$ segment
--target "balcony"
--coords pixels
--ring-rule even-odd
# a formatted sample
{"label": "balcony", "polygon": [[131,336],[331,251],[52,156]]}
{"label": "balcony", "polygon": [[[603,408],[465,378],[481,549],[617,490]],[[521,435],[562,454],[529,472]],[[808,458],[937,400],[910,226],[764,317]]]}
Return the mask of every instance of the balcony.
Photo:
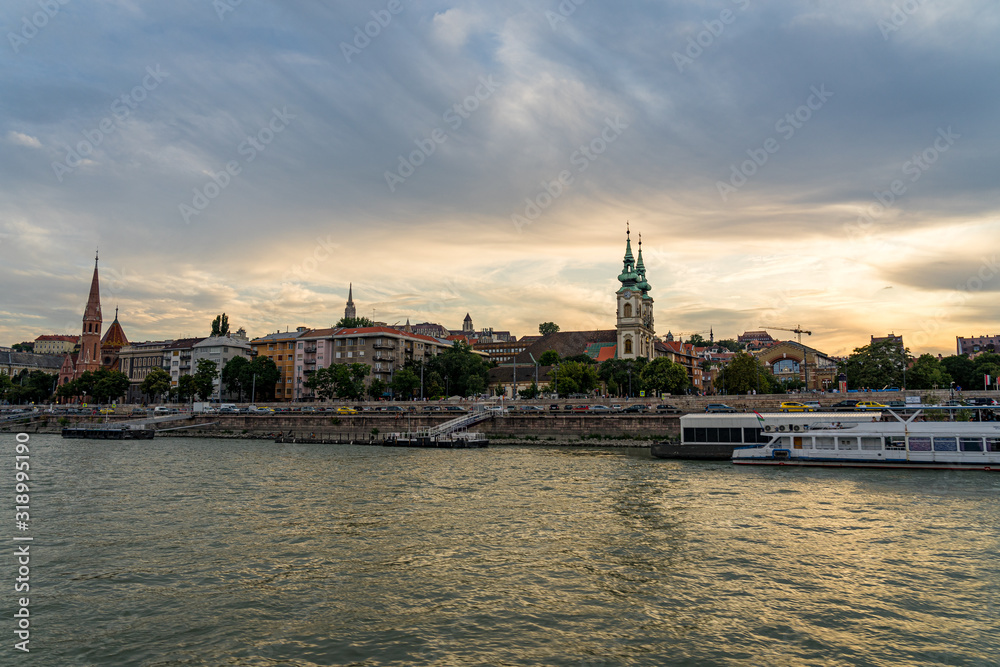
{"label": "balcony", "polygon": [[395,346],[391,340],[376,339],[373,343],[373,347],[377,349],[395,349]]}
{"label": "balcony", "polygon": [[305,365],[314,365],[317,363],[315,359],[307,359],[303,361]]}
{"label": "balcony", "polygon": [[395,356],[392,354],[380,353],[376,353],[373,360],[380,361],[394,361]]}
{"label": "balcony", "polygon": [[317,347],[314,345],[312,346],[307,346],[304,351],[307,353],[314,353],[317,351]]}

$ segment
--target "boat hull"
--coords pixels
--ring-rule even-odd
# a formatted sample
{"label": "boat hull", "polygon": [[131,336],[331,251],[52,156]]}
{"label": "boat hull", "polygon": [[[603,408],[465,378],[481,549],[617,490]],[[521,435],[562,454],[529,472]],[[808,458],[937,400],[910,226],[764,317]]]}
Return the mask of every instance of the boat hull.
{"label": "boat hull", "polygon": [[81,428],[64,428],[61,433],[62,437],[68,439],[125,440],[140,440],[153,439],[155,432],[153,429],[127,429],[115,428],[103,429]]}

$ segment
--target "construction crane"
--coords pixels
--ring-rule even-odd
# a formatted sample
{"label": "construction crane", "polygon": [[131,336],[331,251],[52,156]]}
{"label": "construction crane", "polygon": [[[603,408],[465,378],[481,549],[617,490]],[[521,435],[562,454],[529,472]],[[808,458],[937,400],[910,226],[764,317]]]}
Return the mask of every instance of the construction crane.
{"label": "construction crane", "polygon": [[761,329],[773,329],[793,332],[797,334],[797,341],[801,346],[801,337],[803,333],[811,336],[812,332],[801,328],[801,325],[798,325],[794,328],[789,328],[773,326],[762,326]]}

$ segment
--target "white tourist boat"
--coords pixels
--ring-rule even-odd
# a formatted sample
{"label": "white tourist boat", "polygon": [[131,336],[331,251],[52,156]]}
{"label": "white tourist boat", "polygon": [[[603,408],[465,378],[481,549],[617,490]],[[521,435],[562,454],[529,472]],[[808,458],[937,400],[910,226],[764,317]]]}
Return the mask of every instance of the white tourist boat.
{"label": "white tourist boat", "polygon": [[732,457],[733,464],[750,465],[815,466],[830,467],[862,467],[1000,471],[1000,422],[988,421],[964,422],[934,422],[918,421],[919,412],[904,420],[895,414],[896,421],[825,425],[796,432],[774,433],[768,443],[735,448]]}

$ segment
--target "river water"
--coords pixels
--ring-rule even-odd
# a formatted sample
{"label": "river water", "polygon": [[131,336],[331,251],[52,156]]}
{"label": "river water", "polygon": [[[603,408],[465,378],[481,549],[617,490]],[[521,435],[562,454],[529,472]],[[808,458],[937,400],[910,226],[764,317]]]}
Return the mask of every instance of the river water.
{"label": "river water", "polygon": [[[747,469],[724,463],[660,461],[643,450],[503,447],[459,451],[278,444],[260,441],[172,438],[133,442],[78,441],[34,434],[30,441],[32,475],[31,654],[15,662],[13,623],[6,621],[0,664],[80,665],[997,665],[1000,656],[1000,475],[975,472]],[[4,498],[13,497],[13,436],[3,436]],[[16,577],[11,547],[3,565],[8,583]],[[1,595],[4,610],[14,610],[15,595]]]}

